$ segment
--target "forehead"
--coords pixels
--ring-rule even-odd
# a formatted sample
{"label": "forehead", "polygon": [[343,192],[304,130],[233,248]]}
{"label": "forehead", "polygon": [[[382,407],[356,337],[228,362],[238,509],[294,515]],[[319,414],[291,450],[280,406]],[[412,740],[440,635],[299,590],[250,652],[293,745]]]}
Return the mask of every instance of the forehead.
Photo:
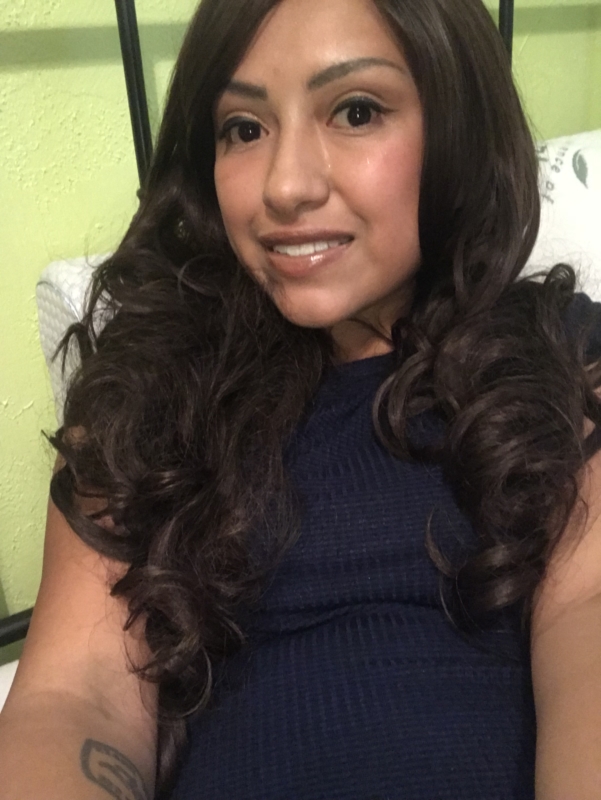
{"label": "forehead", "polygon": [[305,76],[329,64],[357,58],[383,58],[404,66],[405,62],[399,46],[392,32],[371,0],[281,0],[263,22],[234,74],[236,78],[251,80],[254,76],[263,80],[293,73]]}

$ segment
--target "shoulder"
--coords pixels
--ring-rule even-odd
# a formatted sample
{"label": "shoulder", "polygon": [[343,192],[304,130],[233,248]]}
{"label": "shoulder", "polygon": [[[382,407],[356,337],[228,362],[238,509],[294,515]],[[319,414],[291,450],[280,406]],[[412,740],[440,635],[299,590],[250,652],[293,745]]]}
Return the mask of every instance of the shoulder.
{"label": "shoulder", "polygon": [[536,592],[533,611],[534,628],[545,620],[548,624],[556,615],[567,612],[575,603],[583,602],[601,593],[601,451],[597,451],[588,461],[578,477],[579,497],[562,537],[547,566],[545,574]]}
{"label": "shoulder", "polygon": [[[582,436],[593,452],[577,475],[578,497],[567,526],[552,554],[533,599],[531,622],[531,666],[537,721],[536,795],[543,800],[565,797],[593,798],[598,796],[598,765],[601,761],[601,735],[599,727],[601,716],[601,452],[598,448],[599,432],[590,420],[586,420]],[[563,321],[566,336],[586,365],[596,364],[601,357],[601,304],[582,294],[576,294],[564,312]],[[592,376],[593,386],[599,381],[599,371],[596,367]]]}
{"label": "shoulder", "polygon": [[601,733],[599,727],[601,716],[601,453],[597,452],[587,463],[580,478],[580,500],[535,594],[531,623],[531,654],[532,676],[537,721],[536,794],[543,800],[565,797],[598,798],[598,765],[601,761]]}

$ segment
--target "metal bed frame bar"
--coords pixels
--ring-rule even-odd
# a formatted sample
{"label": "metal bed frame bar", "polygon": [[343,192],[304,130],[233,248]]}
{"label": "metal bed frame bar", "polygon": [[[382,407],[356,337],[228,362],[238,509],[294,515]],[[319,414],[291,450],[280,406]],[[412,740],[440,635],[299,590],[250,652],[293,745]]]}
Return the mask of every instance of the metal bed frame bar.
{"label": "metal bed frame bar", "polygon": [[0,621],[0,648],[7,646],[25,638],[28,630],[33,609],[29,609],[17,613],[7,618]]}
{"label": "metal bed frame bar", "polygon": [[[152,156],[152,140],[144,78],[135,0],[115,0],[117,17],[135,151],[141,188],[145,183]],[[33,609],[28,609],[0,621],[0,648],[24,638],[28,629]],[[511,60],[514,24],[514,0],[499,0],[499,29]]]}
{"label": "metal bed frame bar", "polygon": [[510,59],[512,58],[514,26],[514,0],[500,0],[499,7],[499,29],[506,46]]}
{"label": "metal bed frame bar", "polygon": [[135,4],[135,0],[115,0],[116,11],[124,69],[130,114],[140,185],[144,186],[152,155],[152,140],[143,70],[141,51]]}

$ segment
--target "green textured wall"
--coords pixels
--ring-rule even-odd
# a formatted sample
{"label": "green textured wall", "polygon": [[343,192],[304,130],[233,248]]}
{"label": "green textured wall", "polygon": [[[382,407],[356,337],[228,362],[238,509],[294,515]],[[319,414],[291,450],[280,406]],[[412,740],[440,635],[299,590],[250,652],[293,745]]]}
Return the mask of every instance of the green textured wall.
{"label": "green textured wall", "polygon": [[[0,4],[0,296],[2,303],[0,325],[0,617],[33,605],[39,583],[47,487],[53,458],[39,431],[54,426],[50,387],[38,341],[34,291],[38,275],[47,263],[61,258],[103,252],[113,248],[134,210],[137,179],[113,1],[91,0],[11,0]],[[137,6],[153,122],[165,90],[172,61],[196,0],[138,0]],[[18,647],[0,651],[0,663],[18,654]]]}
{"label": "green textured wall", "polygon": [[[40,271],[52,260],[107,251],[115,245],[135,207],[136,174],[113,3],[94,0],[13,0],[0,6],[0,282],[0,487],[0,617],[33,605],[39,582],[46,497],[52,457],[39,432],[54,425],[50,388],[38,342],[34,287]],[[537,136],[544,138],[601,127],[601,0],[518,0],[516,17],[515,72]],[[152,119],[155,124],[174,55],[196,0],[137,0],[138,11]],[[0,663],[18,655],[18,647],[0,651]]]}

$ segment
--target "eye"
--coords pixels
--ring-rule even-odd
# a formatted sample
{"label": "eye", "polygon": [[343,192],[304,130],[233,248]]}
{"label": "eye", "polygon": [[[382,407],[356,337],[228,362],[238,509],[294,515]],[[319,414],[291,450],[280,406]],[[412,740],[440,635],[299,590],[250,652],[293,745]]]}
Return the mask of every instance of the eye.
{"label": "eye", "polygon": [[244,118],[232,118],[226,122],[219,133],[218,138],[232,145],[241,144],[247,144],[257,140],[261,137],[262,131],[261,125],[255,121]]}
{"label": "eye", "polygon": [[384,109],[375,101],[370,98],[351,98],[337,107],[333,113],[332,120],[335,121],[337,126],[344,127],[358,128],[363,127],[372,123],[384,113]]}

